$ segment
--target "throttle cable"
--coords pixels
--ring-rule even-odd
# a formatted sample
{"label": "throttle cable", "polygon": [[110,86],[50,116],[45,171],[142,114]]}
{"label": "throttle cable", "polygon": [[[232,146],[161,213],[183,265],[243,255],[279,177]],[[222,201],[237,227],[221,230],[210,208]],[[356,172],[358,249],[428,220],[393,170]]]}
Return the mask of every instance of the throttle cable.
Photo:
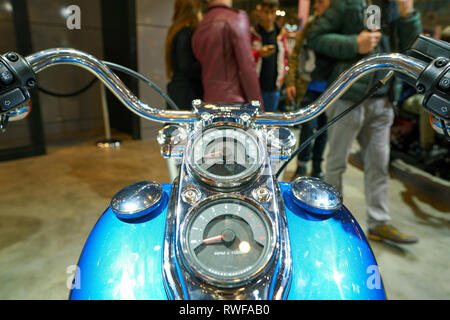
{"label": "throttle cable", "polygon": [[[173,100],[159,87],[153,82],[141,74],[133,70],[118,64],[106,61],[101,61],[106,65],[111,68],[122,72],[129,75],[142,81],[148,85],[164,98],[167,103],[172,109],[176,110],[180,110]],[[66,98],[73,97],[77,95],[81,94],[87,91],[98,79],[97,77],[94,77],[86,86],[78,90],[71,93],[56,93],[38,86],[35,87],[40,91],[48,95],[62,98]]]}

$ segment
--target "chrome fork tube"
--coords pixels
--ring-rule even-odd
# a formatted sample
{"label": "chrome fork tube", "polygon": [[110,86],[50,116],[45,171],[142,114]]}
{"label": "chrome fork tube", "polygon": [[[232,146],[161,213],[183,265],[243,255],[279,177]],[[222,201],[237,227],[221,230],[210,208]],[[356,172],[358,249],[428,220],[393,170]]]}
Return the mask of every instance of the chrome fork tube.
{"label": "chrome fork tube", "polygon": [[398,72],[416,81],[422,72],[427,66],[424,62],[402,54],[383,54],[379,55],[371,56],[360,61],[345,72],[333,83],[327,89],[316,101],[306,107],[295,112],[285,113],[263,113],[256,115],[255,124],[278,125],[296,125],[310,120],[323,112],[336,101],[359,79],[368,73],[380,70],[390,70]]}
{"label": "chrome fork tube", "polygon": [[25,58],[31,66],[36,74],[37,73],[51,66],[64,64],[71,65],[75,65],[83,68],[97,76],[108,89],[129,109],[136,114],[146,119],[161,122],[192,122],[197,121],[196,115],[189,111],[172,111],[162,110],[148,105],[140,101],[123,83],[110,69],[99,60],[93,56],[78,50],[67,48],[56,48],[37,52]]}

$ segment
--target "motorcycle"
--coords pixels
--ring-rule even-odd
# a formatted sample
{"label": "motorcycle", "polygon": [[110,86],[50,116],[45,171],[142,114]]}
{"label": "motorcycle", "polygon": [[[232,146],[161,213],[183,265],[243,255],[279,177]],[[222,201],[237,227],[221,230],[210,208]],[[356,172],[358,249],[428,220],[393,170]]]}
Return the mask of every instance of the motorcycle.
{"label": "motorcycle", "polygon": [[301,110],[287,113],[262,113],[258,101],[245,104],[215,104],[194,100],[193,111],[163,110],[148,105],[138,99],[111,70],[107,64],[86,53],[73,49],[59,48],[40,51],[27,57],[11,52],[0,57],[0,127],[5,130],[8,122],[25,118],[29,112],[29,90],[36,86],[36,73],[56,65],[68,64],[82,67],[95,75],[130,110],[145,119],[165,123],[157,138],[163,158],[174,160],[180,168],[172,183],[162,184],[152,181],[141,181],[125,187],[117,193],[90,233],[80,256],[69,299],[275,299],[387,299],[373,252],[359,224],[343,203],[343,197],[334,187],[316,178],[300,177],[291,183],[277,181],[278,174],[295,155],[296,137],[288,127],[306,122],[322,113],[361,77],[371,72],[381,70],[391,71],[379,86],[395,73],[425,95],[424,106],[431,114],[433,127],[449,139],[450,116],[448,91],[450,78],[449,44],[419,35],[409,54],[382,54],[365,58],[341,75],[316,102]]}

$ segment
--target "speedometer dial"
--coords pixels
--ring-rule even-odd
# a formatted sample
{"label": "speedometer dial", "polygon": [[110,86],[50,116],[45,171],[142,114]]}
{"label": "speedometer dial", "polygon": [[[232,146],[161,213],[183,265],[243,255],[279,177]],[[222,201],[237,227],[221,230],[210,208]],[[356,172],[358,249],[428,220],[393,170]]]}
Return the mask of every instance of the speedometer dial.
{"label": "speedometer dial", "polygon": [[273,248],[273,230],[272,225],[261,209],[242,199],[228,196],[221,199],[207,201],[197,209],[191,213],[182,231],[182,250],[187,266],[204,279],[213,281],[217,284],[231,285],[255,276],[266,266],[272,256]]}
{"label": "speedometer dial", "polygon": [[257,137],[251,134],[247,131],[239,127],[229,126],[221,126],[217,128],[210,128],[204,131],[193,140],[188,157],[190,167],[197,176],[205,182],[221,187],[236,186],[250,179],[258,170],[262,164],[262,159],[261,147]]}

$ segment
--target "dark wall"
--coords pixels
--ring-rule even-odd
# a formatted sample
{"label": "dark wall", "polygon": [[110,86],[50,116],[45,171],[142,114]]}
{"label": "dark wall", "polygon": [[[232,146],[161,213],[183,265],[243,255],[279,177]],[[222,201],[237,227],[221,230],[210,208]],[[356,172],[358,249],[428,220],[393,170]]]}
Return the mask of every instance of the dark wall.
{"label": "dark wall", "polygon": [[[101,11],[103,22],[102,26],[103,36],[103,51],[105,60],[120,64],[137,71],[136,32],[136,6],[134,0],[101,0]],[[140,124],[138,116],[122,106],[122,104],[108,91],[107,96],[111,127],[132,135],[134,139],[140,139]],[[139,96],[137,80],[127,75],[119,74],[120,78],[135,95]]]}
{"label": "dark wall", "polygon": [[[57,47],[72,47],[89,53],[101,59],[103,58],[102,34],[102,20],[100,8],[100,0],[27,0],[31,30],[32,43],[33,51]],[[103,135],[103,120],[100,93],[100,87],[99,82],[82,94],[72,98],[61,98],[39,93],[45,137],[48,142],[55,141],[62,141],[78,137],[82,133],[87,133],[98,136]],[[68,93],[76,91],[85,86],[93,79],[93,75],[75,66],[64,65],[48,69],[38,74],[38,84],[42,87],[57,93]],[[78,5],[81,10],[81,29],[68,30],[66,22],[67,18],[64,14],[63,9],[71,5]]]}
{"label": "dark wall", "polygon": [[[4,133],[0,133],[1,140],[0,149],[0,161],[10,160],[25,157],[44,154],[46,151],[42,123],[40,104],[40,100],[35,90],[31,90],[30,95],[33,102],[33,107],[27,119],[17,122],[11,122],[8,127],[8,131]],[[2,35],[1,54],[11,51],[15,51],[24,56],[33,53],[28,8],[26,0],[15,0],[14,2],[6,1],[1,1],[0,22],[1,33]]]}

